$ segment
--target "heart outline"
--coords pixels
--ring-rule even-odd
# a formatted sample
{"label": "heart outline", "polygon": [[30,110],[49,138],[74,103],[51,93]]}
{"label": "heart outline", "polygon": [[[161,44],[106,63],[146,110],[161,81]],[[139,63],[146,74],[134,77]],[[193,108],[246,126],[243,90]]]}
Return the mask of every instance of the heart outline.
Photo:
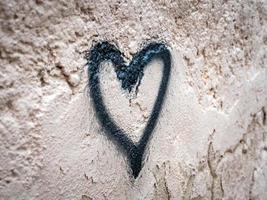
{"label": "heart outline", "polygon": [[[162,108],[169,83],[171,67],[171,56],[170,52],[164,43],[150,43],[138,53],[135,54],[128,66],[126,65],[122,54],[115,45],[112,44],[107,41],[97,43],[97,44],[92,48],[87,56],[88,73],[89,81],[90,94],[97,117],[105,132],[108,138],[112,140],[126,155],[130,164],[134,178],[137,177],[142,168],[142,161],[145,150],[158,120],[158,118]],[[100,64],[104,61],[111,61],[115,70],[117,77],[121,82],[122,89],[128,89],[129,93],[134,86],[138,87],[141,83],[145,68],[152,60],[157,58],[163,61],[163,71],[160,85],[158,91],[157,97],[154,103],[151,114],[140,139],[136,145],[126,134],[124,130],[119,127],[111,117],[105,106],[102,96],[100,85],[100,78],[99,74]]]}

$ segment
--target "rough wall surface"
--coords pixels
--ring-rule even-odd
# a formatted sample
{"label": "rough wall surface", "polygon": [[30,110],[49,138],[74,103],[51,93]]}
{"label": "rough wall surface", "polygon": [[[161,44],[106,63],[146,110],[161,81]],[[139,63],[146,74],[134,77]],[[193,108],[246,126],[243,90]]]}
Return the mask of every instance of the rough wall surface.
{"label": "rough wall surface", "polygon": [[[267,195],[267,8],[267,2],[263,0],[248,1],[226,0],[203,1],[199,0],[150,0],[146,1],[128,0],[54,1],[32,0],[28,1],[0,0],[1,29],[0,34],[0,57],[1,61],[0,80],[0,199],[8,200],[37,199],[75,199],[79,200],[100,199],[266,199]],[[171,79],[166,98],[157,126],[147,149],[143,168],[138,178],[134,180],[130,175],[127,161],[121,152],[106,137],[96,119],[88,94],[86,61],[84,57],[88,49],[99,40],[107,40],[115,42],[128,59],[150,41],[165,41],[170,47],[173,61]],[[125,129],[133,140],[137,141],[147,121],[154,101],[161,75],[161,63],[152,62],[153,67],[148,67],[138,93],[129,104],[129,95],[121,90],[113,69],[109,64],[103,64],[101,83],[107,106],[118,124]]]}

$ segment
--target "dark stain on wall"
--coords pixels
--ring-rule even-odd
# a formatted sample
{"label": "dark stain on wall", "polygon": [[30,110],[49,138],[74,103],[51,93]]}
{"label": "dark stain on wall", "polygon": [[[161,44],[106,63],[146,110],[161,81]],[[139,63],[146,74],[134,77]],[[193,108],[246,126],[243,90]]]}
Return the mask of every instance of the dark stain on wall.
{"label": "dark stain on wall", "polygon": [[[151,43],[148,45],[138,53],[134,55],[132,60],[129,65],[127,65],[121,53],[116,46],[106,41],[95,44],[90,51],[87,57],[88,71],[90,94],[95,109],[96,115],[108,138],[114,142],[122,151],[127,157],[134,177],[136,178],[142,168],[143,155],[145,151],[146,147],[155,127],[164,102],[165,97],[168,86],[170,76],[171,64],[171,55],[166,45],[162,43]],[[121,82],[121,87],[125,90],[131,92],[134,87],[138,87],[141,83],[144,72],[144,68],[154,59],[159,59],[163,61],[163,73],[156,100],[153,107],[150,117],[145,128],[142,136],[138,143],[134,143],[127,135],[125,131],[119,127],[111,117],[104,103],[100,87],[100,64],[104,61],[109,61],[113,63],[117,77]]]}

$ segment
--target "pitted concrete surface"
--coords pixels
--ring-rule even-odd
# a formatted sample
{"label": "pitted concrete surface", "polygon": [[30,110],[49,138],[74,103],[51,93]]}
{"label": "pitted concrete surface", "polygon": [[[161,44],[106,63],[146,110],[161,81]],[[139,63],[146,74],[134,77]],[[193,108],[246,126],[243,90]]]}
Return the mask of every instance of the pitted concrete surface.
{"label": "pitted concrete surface", "polygon": [[[34,0],[27,1],[1,0],[0,5],[0,64],[0,199],[8,200],[37,199],[73,200],[104,199],[260,199],[266,199],[267,193],[267,26],[267,3],[263,0],[247,1],[228,1],[224,0],[204,1],[192,0],[188,1],[154,0],[141,1],[131,0],[52,1]],[[89,94],[86,60],[85,55],[92,45],[103,40],[111,41],[117,45],[129,61],[135,53],[151,41],[164,41],[169,45],[173,59],[171,78],[162,112],[146,152],[143,167],[138,178],[134,180],[130,175],[129,166],[125,157],[105,135],[96,118]],[[139,139],[153,105],[161,77],[162,63],[155,61],[147,68],[137,95],[129,94],[122,90],[110,63],[103,63],[101,74],[101,85],[107,107],[115,121],[129,133],[129,137],[136,141]]]}

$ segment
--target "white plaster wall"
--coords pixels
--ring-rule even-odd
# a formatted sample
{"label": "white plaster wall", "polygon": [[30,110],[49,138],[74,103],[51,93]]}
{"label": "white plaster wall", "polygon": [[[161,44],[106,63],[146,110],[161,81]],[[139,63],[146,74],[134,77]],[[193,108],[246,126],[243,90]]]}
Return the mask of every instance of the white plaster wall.
{"label": "white plaster wall", "polygon": [[[267,199],[267,53],[267,2],[263,0],[247,1],[236,1],[225,0],[203,1],[191,0],[173,1],[169,0],[129,1],[116,0],[112,1],[99,0],[83,1],[26,1],[0,0],[1,27],[0,36],[0,114],[0,199],[8,200],[37,199],[68,199],[72,200],[107,199]],[[147,41],[165,41],[170,45],[173,61],[171,79],[165,103],[156,128],[145,155],[145,163],[139,177],[135,180],[130,177],[127,161],[122,154],[105,136],[96,119],[88,92],[85,54],[90,47],[100,40],[114,41],[130,61],[132,54],[141,49]],[[147,69],[137,97],[129,104],[129,95],[122,91],[110,64],[104,63],[101,84],[107,106],[119,125],[129,132],[130,137],[137,141],[144,127],[154,101],[161,75],[161,62],[152,62]]]}

